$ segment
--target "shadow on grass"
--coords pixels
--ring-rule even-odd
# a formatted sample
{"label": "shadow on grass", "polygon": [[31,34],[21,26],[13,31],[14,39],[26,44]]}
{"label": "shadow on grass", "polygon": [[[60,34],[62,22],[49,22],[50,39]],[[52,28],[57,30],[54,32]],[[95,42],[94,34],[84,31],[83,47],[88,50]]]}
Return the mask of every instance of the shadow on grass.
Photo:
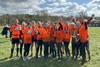
{"label": "shadow on grass", "polygon": [[0,59],[0,67],[79,67],[82,65],[78,62],[80,61],[75,61],[70,59],[66,59],[64,58],[65,59],[58,61],[55,57],[55,59],[49,57],[48,60],[46,60],[42,57],[40,57],[37,59],[34,57],[30,58],[30,60],[24,61],[21,59],[14,57],[12,59],[6,58]]}

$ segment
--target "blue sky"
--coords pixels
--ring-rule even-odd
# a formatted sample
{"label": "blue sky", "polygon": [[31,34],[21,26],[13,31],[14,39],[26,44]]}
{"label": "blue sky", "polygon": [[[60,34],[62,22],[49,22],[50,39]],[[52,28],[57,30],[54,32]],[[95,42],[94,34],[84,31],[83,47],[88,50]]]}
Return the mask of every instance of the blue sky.
{"label": "blue sky", "polygon": [[0,7],[1,11],[0,9],[0,14],[34,14],[37,10],[41,10],[45,9],[48,10],[48,14],[50,15],[65,16],[73,16],[71,15],[75,16],[79,14],[78,13],[81,11],[86,11],[89,16],[94,13],[96,16],[100,16],[100,0],[0,0]]}

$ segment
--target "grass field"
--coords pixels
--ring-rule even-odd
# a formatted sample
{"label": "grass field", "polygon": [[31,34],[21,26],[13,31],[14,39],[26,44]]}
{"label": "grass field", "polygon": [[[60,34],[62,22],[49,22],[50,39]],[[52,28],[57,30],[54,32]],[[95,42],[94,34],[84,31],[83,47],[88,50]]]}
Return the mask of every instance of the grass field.
{"label": "grass field", "polygon": [[[40,57],[37,59],[36,60],[34,56],[30,58],[31,59],[27,61],[23,61],[23,60],[18,58],[15,56],[16,52],[15,53],[16,49],[14,52],[14,57],[11,59],[8,58],[10,55],[11,42],[10,42],[9,38],[7,39],[3,36],[0,35],[0,67],[100,67],[100,28],[98,27],[91,27],[90,29],[89,27],[90,41],[90,48],[92,60],[88,62],[83,65],[81,65],[79,61],[75,61],[70,59],[66,59],[66,58],[60,61],[56,60],[58,59],[52,59],[50,56],[49,59],[45,61],[43,57]],[[0,27],[0,33],[1,31],[2,27],[1,29]],[[35,48],[34,50],[34,55],[35,53]]]}

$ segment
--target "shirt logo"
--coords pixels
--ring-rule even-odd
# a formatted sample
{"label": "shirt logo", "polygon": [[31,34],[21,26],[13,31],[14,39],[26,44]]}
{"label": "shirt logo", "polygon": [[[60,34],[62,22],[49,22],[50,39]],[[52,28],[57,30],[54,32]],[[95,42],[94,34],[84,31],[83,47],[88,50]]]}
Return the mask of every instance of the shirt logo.
{"label": "shirt logo", "polygon": [[28,29],[27,34],[32,34],[32,32],[33,31],[29,30]]}
{"label": "shirt logo", "polygon": [[18,31],[20,29],[17,27],[13,29],[16,31]]}

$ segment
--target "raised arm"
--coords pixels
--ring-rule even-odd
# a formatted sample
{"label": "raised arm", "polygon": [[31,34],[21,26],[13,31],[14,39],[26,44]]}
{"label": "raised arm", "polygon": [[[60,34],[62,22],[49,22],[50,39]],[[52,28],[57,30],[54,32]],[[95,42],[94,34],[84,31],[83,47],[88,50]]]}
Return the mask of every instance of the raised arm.
{"label": "raised arm", "polygon": [[93,19],[94,15],[93,13],[86,23],[87,24],[89,24],[92,19]]}

